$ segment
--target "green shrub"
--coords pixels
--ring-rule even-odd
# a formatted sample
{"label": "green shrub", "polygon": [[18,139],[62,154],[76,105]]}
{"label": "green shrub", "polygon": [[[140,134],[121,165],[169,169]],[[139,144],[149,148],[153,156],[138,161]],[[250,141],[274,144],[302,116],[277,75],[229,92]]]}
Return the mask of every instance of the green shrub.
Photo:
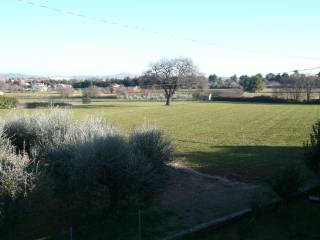
{"label": "green shrub", "polygon": [[272,187],[275,192],[283,199],[287,199],[293,194],[297,191],[301,184],[301,172],[299,168],[291,167],[290,168],[286,168],[279,171],[275,176],[272,182]]}
{"label": "green shrub", "polygon": [[0,178],[1,182],[0,187],[0,196],[6,196],[12,199],[16,198],[21,194],[25,194],[27,189],[25,185],[28,181],[29,176],[26,170],[30,162],[29,158],[25,155],[16,154],[9,140],[1,137],[0,142],[1,143],[0,148]]}
{"label": "green shrub", "polygon": [[14,97],[0,96],[0,108],[3,109],[7,109],[14,108],[18,105],[18,101],[17,98]]}
{"label": "green shrub", "polygon": [[70,112],[57,109],[50,109],[48,113],[34,113],[29,115],[25,114],[11,114],[6,120],[3,127],[4,133],[12,142],[12,144],[16,147],[18,152],[25,151],[30,155],[32,153],[39,153],[43,154],[49,147],[53,145],[57,145],[64,141],[66,136],[67,131],[74,125],[74,121],[71,116]]}
{"label": "green shrub", "polygon": [[73,182],[76,186],[76,189],[80,191],[79,195],[89,197],[90,203],[96,200],[103,205],[100,207],[108,207],[110,203],[113,207],[114,206],[127,199],[128,186],[133,183],[129,182],[128,161],[130,154],[127,142],[125,138],[118,134],[115,134],[103,137],[96,138],[89,142],[78,144],[74,149],[74,153],[72,159],[72,165],[75,171],[72,177]]}
{"label": "green shrub", "polygon": [[166,164],[173,159],[173,148],[170,140],[165,137],[162,132],[155,128],[144,127],[133,131],[129,138],[125,137],[109,125],[101,118],[89,118],[79,121],[75,120],[67,110],[50,109],[49,112],[17,115],[13,115],[5,121],[4,126],[6,137],[10,139],[16,148],[16,153],[26,151],[32,159],[33,167],[37,167],[41,173],[37,180],[37,184],[43,188],[44,194],[50,193],[56,199],[51,199],[68,207],[77,204],[104,207],[114,206],[123,203],[144,202],[149,199],[162,188],[165,182]]}
{"label": "green shrub", "polygon": [[68,103],[60,102],[27,102],[29,103],[25,103],[24,106],[26,108],[41,108],[58,107],[72,107],[72,104]]}
{"label": "green shrub", "polygon": [[130,165],[130,175],[133,189],[131,189],[131,193],[138,193],[136,196],[132,195],[135,199],[144,201],[152,197],[164,187],[167,178],[166,173],[166,164],[173,160],[174,152],[173,146],[170,140],[157,128],[145,126],[144,127],[135,129],[131,134],[129,138],[129,144],[132,154]]}
{"label": "green shrub", "polygon": [[92,100],[91,99],[90,97],[83,97],[82,99],[82,103],[85,104],[90,104]]}
{"label": "green shrub", "polygon": [[203,101],[207,101],[209,98],[209,94],[199,93],[201,92],[197,92],[192,94],[192,98],[195,100]]}
{"label": "green shrub", "polygon": [[17,199],[25,197],[31,189],[32,183],[32,174],[28,170],[30,160],[26,154],[16,154],[15,149],[11,144],[9,140],[0,135],[0,224],[9,217],[8,210],[11,206]]}
{"label": "green shrub", "polygon": [[105,133],[106,135],[93,138],[92,134],[86,141],[81,140],[82,144],[76,144],[74,150],[73,165],[75,169],[75,173],[73,180],[77,177],[76,183],[83,187],[76,187],[83,192],[79,195],[84,195],[97,200],[105,206],[114,206],[120,203],[146,202],[157,192],[162,188],[165,182],[166,172],[165,166],[173,157],[173,149],[171,143],[158,129],[146,127],[134,130],[128,140],[123,137],[116,131],[111,128],[105,127],[104,131],[96,131]]}
{"label": "green shrub", "polygon": [[254,92],[259,91],[263,89],[265,84],[263,76],[260,74],[256,74],[256,75],[249,77],[247,76],[241,79],[240,80],[240,85],[242,86],[244,90],[250,92]]}
{"label": "green shrub", "polygon": [[24,114],[16,115],[18,114],[11,114],[4,123],[3,128],[5,136],[11,140],[13,145],[16,147],[17,152],[21,152],[25,150],[26,152],[30,153],[31,147],[37,144],[38,133],[40,132],[40,124],[38,120],[37,115],[28,116]]}
{"label": "green shrub", "polygon": [[310,135],[310,141],[304,144],[304,156],[305,162],[308,168],[316,174],[319,174],[320,166],[320,119],[319,121],[315,123],[312,127],[312,132]]}
{"label": "green shrub", "polygon": [[[52,182],[52,189],[55,195],[60,197],[63,201],[72,204],[76,201],[81,204],[84,203],[92,203],[99,206],[96,202],[101,202],[110,197],[101,193],[106,191],[107,186],[100,183],[95,176],[99,173],[91,170],[101,159],[105,159],[107,156],[101,153],[108,150],[107,154],[111,154],[115,152],[116,148],[107,148],[97,143],[106,137],[116,135],[116,131],[112,127],[108,125],[104,119],[98,118],[88,118],[81,121],[74,121],[72,126],[66,132],[64,140],[59,142],[47,149],[46,154],[41,157],[41,161],[46,167],[45,172],[47,176],[51,178]],[[123,146],[119,143],[118,147]]]}
{"label": "green shrub", "polygon": [[174,151],[170,139],[168,138],[157,128],[149,126],[145,126],[141,128],[136,128],[132,133],[129,138],[129,144],[131,147],[134,155],[138,155],[139,156],[143,155],[146,159],[155,169],[162,170],[165,165],[173,159]]}

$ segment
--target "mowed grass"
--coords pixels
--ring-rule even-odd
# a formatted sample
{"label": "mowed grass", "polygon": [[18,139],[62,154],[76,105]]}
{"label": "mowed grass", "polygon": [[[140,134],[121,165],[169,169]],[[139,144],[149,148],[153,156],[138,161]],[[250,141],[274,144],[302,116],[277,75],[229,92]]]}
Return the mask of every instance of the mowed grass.
{"label": "mowed grass", "polygon": [[[162,102],[137,102],[106,100],[99,99],[88,105],[82,105],[78,100],[76,105],[72,110],[77,117],[94,116],[103,116],[112,124],[127,133],[132,129],[143,124],[150,124],[158,126],[172,138],[177,150],[177,160],[185,165],[207,173],[248,181],[259,181],[268,179],[280,168],[291,165],[302,165],[303,156],[302,143],[307,140],[313,123],[320,118],[320,107],[316,105],[255,104],[232,103],[222,102],[217,103],[211,102],[174,102],[171,107],[166,107]],[[0,113],[3,117],[8,111],[3,109]],[[36,111],[27,109],[18,111]]]}

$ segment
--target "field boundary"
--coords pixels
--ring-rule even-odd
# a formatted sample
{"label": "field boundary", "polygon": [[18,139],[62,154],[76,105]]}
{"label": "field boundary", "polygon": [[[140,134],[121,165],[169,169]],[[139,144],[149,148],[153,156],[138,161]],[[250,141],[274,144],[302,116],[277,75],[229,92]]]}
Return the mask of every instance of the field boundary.
{"label": "field boundary", "polygon": [[308,102],[307,101],[303,101],[289,100],[281,98],[277,98],[268,96],[255,96],[253,97],[212,97],[211,101],[214,102],[230,102],[249,103],[262,103],[279,104],[283,104],[302,105],[319,105],[320,103],[320,99],[313,99]]}

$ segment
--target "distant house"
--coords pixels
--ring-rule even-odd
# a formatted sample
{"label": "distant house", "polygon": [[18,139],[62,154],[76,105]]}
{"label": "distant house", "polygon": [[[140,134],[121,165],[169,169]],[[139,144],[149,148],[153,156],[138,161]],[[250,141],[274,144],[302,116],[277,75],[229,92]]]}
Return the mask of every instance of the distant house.
{"label": "distant house", "polygon": [[23,79],[19,79],[16,84],[22,87],[26,86],[26,81]]}
{"label": "distant house", "polygon": [[135,86],[131,89],[135,92],[140,91],[142,89],[138,86]]}
{"label": "distant house", "polygon": [[113,84],[110,86],[114,89],[120,88],[122,86],[118,84]]}
{"label": "distant house", "polygon": [[242,89],[215,89],[213,95],[219,97],[231,98],[234,97],[242,97],[244,92],[243,91]]}
{"label": "distant house", "polygon": [[68,84],[59,83],[55,85],[55,89],[72,88],[72,85]]}
{"label": "distant house", "polygon": [[48,86],[46,84],[42,83],[33,83],[31,86],[32,91],[34,91],[47,92],[48,90]]}
{"label": "distant house", "polygon": [[274,81],[269,81],[266,85],[267,88],[277,88],[281,86],[282,85],[278,82]]}
{"label": "distant house", "polygon": [[113,93],[115,93],[117,90],[121,88],[121,85],[117,84],[112,84],[110,88],[110,92]]}
{"label": "distant house", "polygon": [[139,86],[136,86],[132,87],[126,87],[126,90],[130,92],[137,93],[141,91],[141,88]]}
{"label": "distant house", "polygon": [[3,96],[4,94],[4,92],[0,91],[0,96]]}
{"label": "distant house", "polygon": [[66,84],[56,84],[55,86],[54,84],[54,89],[57,90],[65,89],[70,88],[72,88],[72,85]]}

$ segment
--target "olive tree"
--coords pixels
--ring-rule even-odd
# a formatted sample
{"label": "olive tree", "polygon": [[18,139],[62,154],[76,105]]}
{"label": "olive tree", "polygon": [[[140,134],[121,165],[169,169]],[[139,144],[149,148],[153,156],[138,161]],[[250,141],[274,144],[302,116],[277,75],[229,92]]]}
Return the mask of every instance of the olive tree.
{"label": "olive tree", "polygon": [[32,183],[34,175],[30,168],[30,164],[31,162],[27,154],[21,153],[17,154],[14,147],[9,139],[5,138],[5,137],[0,129],[0,228],[2,225],[15,218],[17,212],[15,203],[19,200],[24,199],[30,192],[32,187]]}
{"label": "olive tree", "polygon": [[197,85],[197,81],[199,81],[199,74],[198,69],[194,64],[192,60],[188,58],[178,57],[180,58],[167,59],[163,59],[157,62],[151,64],[149,69],[145,74],[148,78],[152,78],[155,83],[159,85],[163,89],[166,100],[166,105],[170,107],[172,99],[178,88],[184,88],[191,87]]}

